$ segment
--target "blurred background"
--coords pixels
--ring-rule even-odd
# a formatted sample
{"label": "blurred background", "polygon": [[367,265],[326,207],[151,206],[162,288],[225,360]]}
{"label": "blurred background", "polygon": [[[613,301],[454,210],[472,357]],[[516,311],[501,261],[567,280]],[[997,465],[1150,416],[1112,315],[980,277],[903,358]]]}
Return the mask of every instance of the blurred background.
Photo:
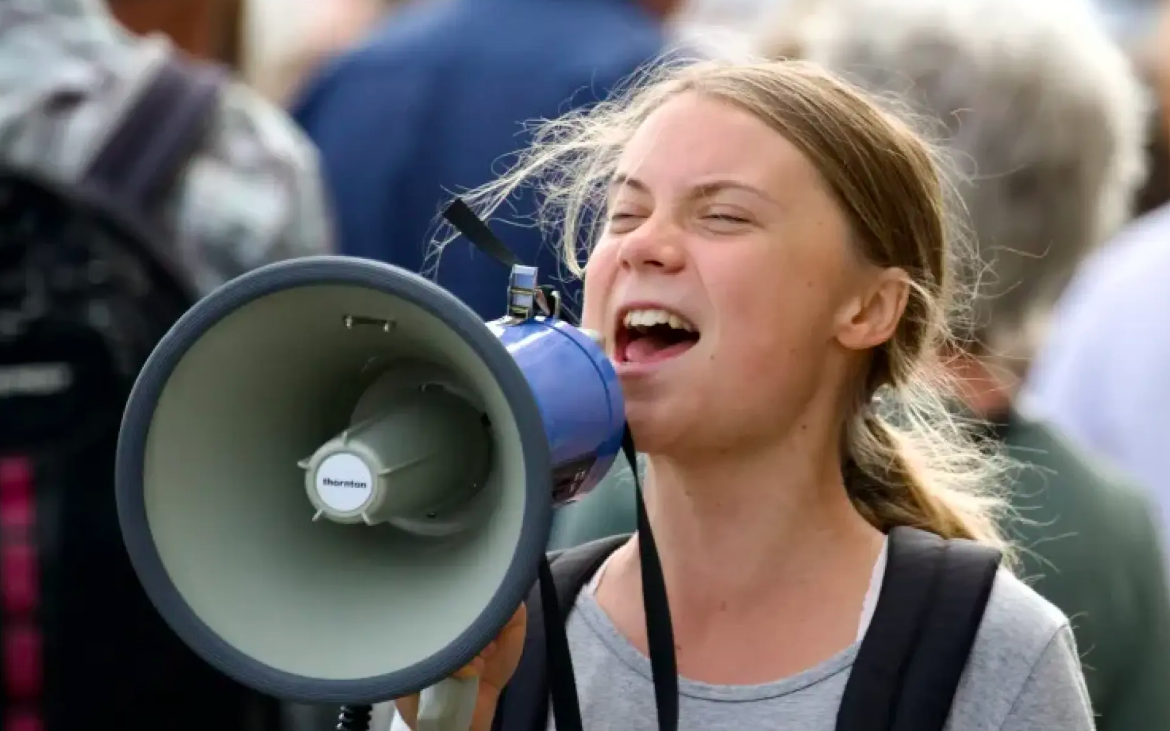
{"label": "blurred background", "polygon": [[[1014,533],[1029,552],[1022,573],[1074,620],[1102,730],[1170,731],[1170,622],[1164,533],[1170,528],[1170,151],[1170,3],[1159,0],[936,0],[902,0],[108,0],[0,0],[0,20],[16,6],[43,17],[40,27],[0,22],[0,160],[67,170],[70,134],[82,139],[95,126],[38,117],[28,92],[67,83],[79,57],[116,80],[144,36],[161,35],[193,57],[225,67],[237,83],[205,153],[219,164],[217,176],[193,167],[161,208],[164,228],[192,245],[191,280],[200,292],[258,265],[307,253],[338,252],[382,260],[431,275],[487,318],[499,316],[506,271],[470,249],[433,261],[427,246],[446,195],[484,182],[526,140],[523,124],[602,99],[640,66],[668,51],[702,56],[798,57],[820,63],[882,94],[893,94],[938,119],[942,145],[975,166],[962,191],[982,258],[995,283],[982,292],[971,350],[953,354],[965,408],[989,420],[989,433],[1038,470],[1016,487],[1013,504],[1032,521]],[[162,628],[156,640],[127,628],[81,664],[88,638],[103,632],[99,611],[55,614],[24,634],[14,598],[5,617],[4,712],[8,729],[59,731],[79,723],[152,728],[161,714],[177,714],[170,727],[227,731],[313,731],[333,726],[336,709],[282,705],[225,682],[189,656],[134,674],[114,647],[176,642]],[[618,469],[591,496],[558,512],[553,546],[565,546],[634,528],[629,478]],[[112,525],[86,539],[102,544],[109,564],[4,562],[6,594],[24,596],[26,571],[40,571],[43,594],[79,575],[98,576],[123,560]],[[24,463],[0,440],[0,483],[6,544],[20,558],[27,505],[49,505],[55,488],[47,479],[27,496],[15,488]],[[521,255],[555,277],[560,265],[533,228],[521,225],[535,203],[522,197],[498,230]],[[146,606],[127,579],[68,602]],[[281,164],[280,183],[251,162],[257,153]],[[56,142],[28,142],[36,130],[61,124]],[[94,492],[112,521],[112,500],[102,475]],[[41,517],[34,554],[53,532]],[[565,296],[575,304],[577,288],[565,280]]]}

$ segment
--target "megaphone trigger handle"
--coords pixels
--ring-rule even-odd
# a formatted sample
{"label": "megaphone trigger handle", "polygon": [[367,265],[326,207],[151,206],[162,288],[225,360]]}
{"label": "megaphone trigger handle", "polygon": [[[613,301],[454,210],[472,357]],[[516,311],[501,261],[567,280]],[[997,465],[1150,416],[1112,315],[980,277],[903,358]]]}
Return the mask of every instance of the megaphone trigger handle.
{"label": "megaphone trigger handle", "polygon": [[478,697],[479,678],[473,677],[468,679],[448,678],[423,690],[420,696],[416,731],[466,731],[470,728]]}

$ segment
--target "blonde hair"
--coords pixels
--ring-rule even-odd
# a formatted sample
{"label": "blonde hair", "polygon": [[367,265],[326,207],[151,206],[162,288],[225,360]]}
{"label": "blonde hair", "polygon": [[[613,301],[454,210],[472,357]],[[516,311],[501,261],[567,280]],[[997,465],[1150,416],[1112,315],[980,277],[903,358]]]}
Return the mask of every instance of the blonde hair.
{"label": "blonde hair", "polygon": [[607,188],[624,145],[650,113],[678,94],[694,92],[730,103],[758,117],[801,150],[827,182],[849,222],[861,252],[877,265],[905,269],[913,287],[904,316],[890,341],[875,351],[870,371],[842,439],[844,468],[849,494],[858,511],[879,530],[911,525],[948,538],[967,538],[1006,548],[996,522],[998,473],[1006,463],[971,433],[970,425],[949,414],[946,390],[939,387],[944,370],[933,365],[944,339],[952,295],[950,244],[960,241],[948,232],[943,176],[935,165],[932,150],[906,123],[884,111],[855,88],[814,67],[799,63],[711,61],[685,64],[660,64],[607,102],[544,123],[535,131],[534,142],[502,178],[465,196],[467,203],[487,217],[522,187],[533,187],[540,201],[539,224],[558,235],[568,268],[583,275],[579,259],[595,240],[603,223]]}

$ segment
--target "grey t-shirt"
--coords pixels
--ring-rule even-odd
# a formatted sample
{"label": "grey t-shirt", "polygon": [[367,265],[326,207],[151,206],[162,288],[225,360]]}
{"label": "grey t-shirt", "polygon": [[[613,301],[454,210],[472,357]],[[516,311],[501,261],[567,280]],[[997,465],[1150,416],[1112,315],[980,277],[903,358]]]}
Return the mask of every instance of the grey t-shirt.
{"label": "grey t-shirt", "polygon": [[[1053,606],[1006,571],[1000,571],[947,724],[947,731],[1093,731],[1094,723],[1073,636],[1067,619]],[[856,643],[818,666],[777,682],[751,686],[721,686],[680,679],[680,731],[834,731],[838,708],[860,643]],[[567,625],[584,727],[591,730],[658,731],[649,660],[620,634],[588,589],[580,594]],[[550,718],[549,731],[556,729]]]}
{"label": "grey t-shirt", "polygon": [[[1069,622],[1060,611],[1006,571],[999,572],[947,725],[947,731],[1093,731],[1094,724],[1088,695]],[[817,666],[777,682],[751,686],[718,686],[680,678],[680,731],[834,731],[837,712],[854,660],[869,623],[882,584],[885,550],[878,559],[860,617],[858,642]],[[649,659],[625,640],[595,600],[593,592],[604,566],[579,596],[568,620],[567,631],[577,684],[583,724],[587,730],[658,731]],[[391,731],[407,731],[408,727],[395,717]],[[555,731],[550,709],[549,731]]]}

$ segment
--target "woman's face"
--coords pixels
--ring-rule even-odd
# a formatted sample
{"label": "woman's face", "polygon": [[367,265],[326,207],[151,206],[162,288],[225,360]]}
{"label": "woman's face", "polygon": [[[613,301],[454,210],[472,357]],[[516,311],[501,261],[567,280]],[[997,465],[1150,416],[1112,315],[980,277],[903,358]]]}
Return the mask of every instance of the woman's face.
{"label": "woman's face", "polygon": [[624,388],[628,417],[641,451],[654,453],[736,449],[746,440],[765,440],[805,419],[811,403],[841,392],[850,354],[877,344],[872,308],[867,306],[877,270],[854,253],[845,219],[814,167],[791,143],[749,113],[719,101],[688,92],[671,100],[648,117],[623,151],[611,189],[607,225],[588,262],[585,290],[584,325],[602,332]]}

